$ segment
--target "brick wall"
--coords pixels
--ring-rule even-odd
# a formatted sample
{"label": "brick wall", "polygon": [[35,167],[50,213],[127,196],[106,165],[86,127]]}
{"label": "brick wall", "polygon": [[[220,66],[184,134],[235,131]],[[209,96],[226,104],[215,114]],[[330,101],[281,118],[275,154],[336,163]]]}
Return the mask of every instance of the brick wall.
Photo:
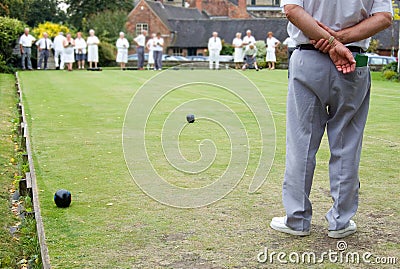
{"label": "brick wall", "polygon": [[245,0],[239,0],[239,6],[235,5],[227,0],[192,0],[190,3],[191,7],[196,7],[201,10],[206,12],[209,16],[223,16],[231,18],[249,18],[251,17],[246,9],[246,4]]}

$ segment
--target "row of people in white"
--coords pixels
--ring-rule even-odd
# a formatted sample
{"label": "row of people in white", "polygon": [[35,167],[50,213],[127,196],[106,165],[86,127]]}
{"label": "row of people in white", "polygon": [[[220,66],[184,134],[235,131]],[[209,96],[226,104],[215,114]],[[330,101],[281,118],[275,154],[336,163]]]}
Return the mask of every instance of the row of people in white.
{"label": "row of people in white", "polygon": [[139,35],[133,40],[136,44],[136,50],[138,57],[138,62],[137,64],[138,70],[143,70],[145,58],[144,55],[145,48],[147,48],[149,52],[148,64],[148,68],[154,68],[154,70],[162,70],[162,57],[164,45],[164,40],[161,36],[161,33],[153,34],[149,40],[145,42],[147,31],[143,30],[140,35]]}
{"label": "row of people in white", "polygon": [[87,59],[90,68],[94,67],[97,68],[97,64],[99,60],[98,53],[98,46],[100,42],[98,38],[95,34],[94,30],[89,31],[89,36],[86,41],[82,37],[82,33],[80,32],[77,33],[77,37],[74,41],[69,33],[65,38],[63,33],[59,33],[59,35],[54,38],[53,46],[54,50],[55,65],[57,69],[64,69],[64,63],[73,63],[75,60],[75,54],[79,69],[84,69],[86,57],[87,53]]}
{"label": "row of people in white", "polygon": [[[243,61],[244,56],[248,56],[243,52],[248,51],[252,51],[255,49],[256,42],[255,38],[251,35],[251,30],[246,30],[246,36],[241,40],[241,33],[237,33],[235,38],[233,40],[232,44],[234,48],[234,60],[237,70]],[[219,69],[219,56],[222,49],[222,44],[221,40],[218,36],[218,32],[214,32],[208,43],[209,59],[209,65],[210,69],[213,69],[215,61],[215,69]],[[272,32],[268,32],[268,37],[266,40],[267,51],[266,60],[270,69],[275,69],[275,64],[276,60],[275,49],[281,42],[273,36]],[[246,63],[244,67],[246,67],[251,63]],[[251,50],[250,50],[250,46],[252,46]],[[256,67],[257,71],[259,69]]]}
{"label": "row of people in white", "polygon": [[[235,49],[234,57],[234,61],[237,69],[243,61],[244,51],[249,48],[250,44],[255,46],[256,40],[252,35],[250,30],[246,30],[246,36],[241,40],[241,33],[237,33],[232,43],[232,44]],[[276,56],[275,52],[276,48],[280,43],[280,41],[274,37],[272,32],[268,32],[268,36],[266,40],[267,51],[266,56],[266,61],[270,69],[275,69]]]}

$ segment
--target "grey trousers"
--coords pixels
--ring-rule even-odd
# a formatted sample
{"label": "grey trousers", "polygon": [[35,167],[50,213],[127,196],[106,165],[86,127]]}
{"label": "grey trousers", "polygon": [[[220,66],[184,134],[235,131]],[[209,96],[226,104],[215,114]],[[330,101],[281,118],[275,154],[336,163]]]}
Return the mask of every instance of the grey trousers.
{"label": "grey trousers", "polygon": [[329,172],[330,182],[330,192],[333,200],[333,204],[326,216],[329,225],[328,230],[338,230],[347,227],[351,218],[355,215],[358,207],[358,199],[359,181],[358,172],[363,134],[368,112],[371,80],[368,67],[358,67],[355,72],[345,75],[337,71],[328,55],[316,51],[296,49],[290,60],[290,66],[289,89],[287,102],[286,167],[283,186],[283,202],[286,212],[286,225],[294,230],[303,231],[309,231],[312,215],[312,205],[309,199],[316,162],[315,156],[326,128],[330,150]]}
{"label": "grey trousers", "polygon": [[138,46],[137,49],[137,54],[138,58],[137,67],[139,68],[143,68],[145,59],[144,52],[144,47],[142,46]]}
{"label": "grey trousers", "polygon": [[28,69],[32,69],[31,58],[31,48],[25,47],[23,48],[24,52],[22,54],[22,60],[21,58],[22,65],[22,69],[26,69],[25,60],[27,63],[27,67]]}
{"label": "grey trousers", "polygon": [[162,68],[162,56],[163,52],[161,51],[153,51],[153,56],[155,64],[154,67],[155,70],[161,70]]}
{"label": "grey trousers", "polygon": [[44,69],[47,69],[48,57],[49,59],[50,54],[49,50],[41,50],[40,55],[39,62],[39,66],[37,67],[41,68],[42,64],[43,60],[44,62]]}

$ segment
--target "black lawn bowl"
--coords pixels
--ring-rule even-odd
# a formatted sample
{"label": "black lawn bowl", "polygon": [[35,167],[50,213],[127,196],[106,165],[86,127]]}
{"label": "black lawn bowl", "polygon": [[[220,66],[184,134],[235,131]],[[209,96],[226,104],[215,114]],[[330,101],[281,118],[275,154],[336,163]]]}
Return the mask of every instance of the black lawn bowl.
{"label": "black lawn bowl", "polygon": [[102,71],[102,68],[100,67],[96,68],[87,68],[87,71]]}
{"label": "black lawn bowl", "polygon": [[57,207],[64,208],[69,207],[71,203],[71,194],[68,190],[62,189],[60,189],[55,193],[54,197],[55,205],[56,203]]}
{"label": "black lawn bowl", "polygon": [[186,118],[188,122],[189,123],[193,123],[195,120],[195,116],[192,114],[190,114],[186,116]]}

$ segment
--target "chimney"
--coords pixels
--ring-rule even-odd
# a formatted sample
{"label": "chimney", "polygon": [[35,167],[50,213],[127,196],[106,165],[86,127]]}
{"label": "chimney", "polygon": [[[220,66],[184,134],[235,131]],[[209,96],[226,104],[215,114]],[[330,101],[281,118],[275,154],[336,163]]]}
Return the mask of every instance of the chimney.
{"label": "chimney", "polygon": [[239,10],[244,11],[248,10],[247,9],[247,7],[246,0],[238,0],[238,4]]}
{"label": "chimney", "polygon": [[197,9],[201,12],[202,12],[202,0],[196,0],[196,3],[195,4]]}

